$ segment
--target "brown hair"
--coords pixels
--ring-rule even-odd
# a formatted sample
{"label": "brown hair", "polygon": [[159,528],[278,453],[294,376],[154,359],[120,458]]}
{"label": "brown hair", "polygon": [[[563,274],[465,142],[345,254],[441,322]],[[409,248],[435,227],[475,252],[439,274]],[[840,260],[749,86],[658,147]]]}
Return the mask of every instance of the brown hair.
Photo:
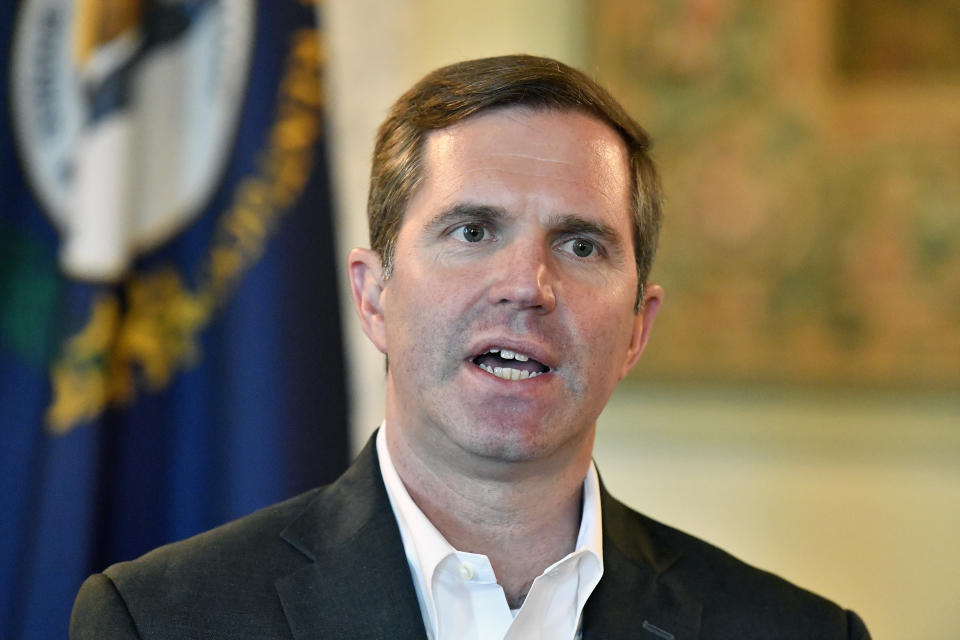
{"label": "brown hair", "polygon": [[655,167],[649,153],[651,139],[606,90],[583,73],[555,60],[527,55],[511,55],[455,63],[431,72],[398,99],[378,131],[373,158],[368,206],[371,247],[380,255],[385,278],[392,272],[393,254],[403,215],[409,201],[422,179],[422,148],[429,132],[447,127],[481,111],[499,107],[522,106],[536,109],[577,110],[595,116],[612,127],[625,142],[632,171],[633,209],[633,240],[639,285],[636,306],[639,310],[657,245],[662,215],[660,187]]}

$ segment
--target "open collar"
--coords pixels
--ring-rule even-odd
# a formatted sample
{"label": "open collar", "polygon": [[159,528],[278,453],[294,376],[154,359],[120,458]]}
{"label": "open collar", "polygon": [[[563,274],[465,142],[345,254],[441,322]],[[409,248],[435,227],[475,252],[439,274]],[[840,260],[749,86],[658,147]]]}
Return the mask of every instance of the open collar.
{"label": "open collar", "polygon": [[[381,477],[373,437],[341,479],[322,490],[282,533],[282,537],[312,562],[276,581],[276,587],[294,638],[340,637],[370,640],[377,638],[422,638],[426,633],[400,535]],[[644,518],[612,497],[600,481],[603,528],[604,575],[584,607],[583,640],[642,638],[648,640],[692,640],[699,637],[701,606],[669,572],[681,555],[666,542],[656,537]]]}

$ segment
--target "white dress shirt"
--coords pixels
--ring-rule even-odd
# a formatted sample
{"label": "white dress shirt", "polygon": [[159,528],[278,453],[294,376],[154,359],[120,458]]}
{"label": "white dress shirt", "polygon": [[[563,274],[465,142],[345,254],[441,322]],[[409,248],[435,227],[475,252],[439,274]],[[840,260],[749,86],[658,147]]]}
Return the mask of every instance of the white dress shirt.
{"label": "white dress shirt", "polygon": [[595,467],[592,463],[584,481],[582,517],[575,550],[549,567],[535,579],[520,609],[511,611],[487,556],[455,550],[414,502],[397,474],[387,446],[386,426],[382,424],[376,440],[380,468],[392,508],[398,524],[428,637],[432,640],[553,640],[578,638],[583,606],[603,574],[602,541],[599,483]]}

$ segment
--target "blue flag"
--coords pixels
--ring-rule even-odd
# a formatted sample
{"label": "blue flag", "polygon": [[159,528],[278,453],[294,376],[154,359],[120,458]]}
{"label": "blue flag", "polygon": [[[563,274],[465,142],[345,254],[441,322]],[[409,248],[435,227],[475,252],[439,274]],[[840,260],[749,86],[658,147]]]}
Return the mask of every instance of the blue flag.
{"label": "blue flag", "polygon": [[180,539],[337,477],[348,462],[346,391],[324,131],[322,79],[323,45],[315,7],[306,1],[202,0],[26,0],[0,4],[0,38],[7,45],[0,69],[0,379],[0,638],[65,638],[73,597],[86,575],[172,540]]}

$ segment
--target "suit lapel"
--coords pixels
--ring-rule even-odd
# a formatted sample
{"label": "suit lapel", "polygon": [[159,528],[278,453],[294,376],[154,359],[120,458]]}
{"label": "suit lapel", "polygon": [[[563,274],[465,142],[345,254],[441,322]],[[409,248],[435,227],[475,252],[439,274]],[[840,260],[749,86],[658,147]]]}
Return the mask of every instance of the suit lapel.
{"label": "suit lapel", "polygon": [[661,541],[653,538],[642,517],[611,497],[601,483],[601,498],[604,538],[604,575],[585,606],[583,621],[584,640],[615,640],[621,638],[652,640],[694,640],[699,637],[701,605],[686,592],[682,585],[670,578],[669,569],[679,557],[678,553]]}
{"label": "suit lapel", "polygon": [[312,560],[310,564],[278,580],[276,587],[294,637],[298,640],[310,638],[424,638],[425,631],[400,535],[381,478],[372,438],[350,468],[337,482],[323,490],[281,536]]}

